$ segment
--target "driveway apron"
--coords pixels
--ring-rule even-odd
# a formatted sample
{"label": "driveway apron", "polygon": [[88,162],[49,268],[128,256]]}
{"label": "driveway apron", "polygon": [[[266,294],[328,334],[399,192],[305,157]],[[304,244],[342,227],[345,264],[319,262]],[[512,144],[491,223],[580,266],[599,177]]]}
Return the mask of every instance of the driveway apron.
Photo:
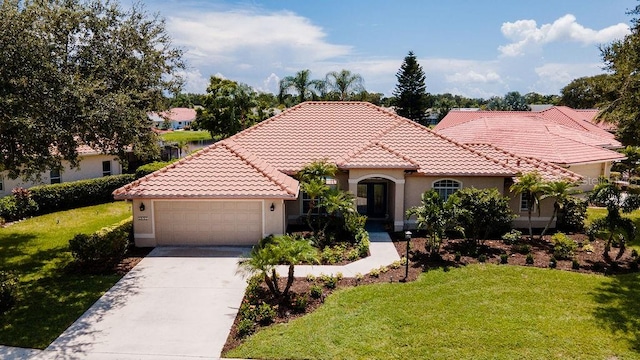
{"label": "driveway apron", "polygon": [[246,283],[242,276],[236,273],[238,257],[248,248],[200,248],[160,247],[155,249],[101,298],[44,351],[36,358],[49,359],[168,359],[218,358],[236,315],[244,293]]}

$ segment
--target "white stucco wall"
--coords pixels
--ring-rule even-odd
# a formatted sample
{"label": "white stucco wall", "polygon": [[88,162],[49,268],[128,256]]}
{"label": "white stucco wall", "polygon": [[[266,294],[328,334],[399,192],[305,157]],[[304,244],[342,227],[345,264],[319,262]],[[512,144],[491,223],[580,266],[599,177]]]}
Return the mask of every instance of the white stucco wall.
{"label": "white stucco wall", "polygon": [[[111,164],[111,175],[117,175],[122,174],[122,168],[116,157],[112,155],[97,154],[88,156],[81,157],[80,162],[80,167],[72,169],[67,162],[63,162],[63,171],[61,171],[60,182],[67,182],[94,178],[103,177],[102,161],[109,161]],[[19,187],[27,188],[38,185],[51,184],[49,171],[41,174],[41,181],[25,181],[21,178],[15,179],[10,179],[5,172],[0,175],[2,184],[2,190],[0,190],[0,197],[11,194],[12,189]]]}

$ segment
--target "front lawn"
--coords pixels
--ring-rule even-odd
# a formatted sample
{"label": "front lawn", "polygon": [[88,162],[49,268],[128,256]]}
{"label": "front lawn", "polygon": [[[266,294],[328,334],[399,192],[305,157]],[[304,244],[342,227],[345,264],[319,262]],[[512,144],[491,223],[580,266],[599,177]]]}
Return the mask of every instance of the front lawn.
{"label": "front lawn", "polygon": [[193,141],[210,140],[212,139],[210,132],[206,131],[174,131],[170,132],[164,133],[160,136],[165,142],[177,142],[182,141],[189,142]]}
{"label": "front lawn", "polygon": [[296,359],[301,358],[328,359],[373,358],[408,359],[417,358],[440,359],[564,359],[568,358],[591,359],[640,358],[640,277],[638,273],[608,277],[547,269],[485,264],[478,264],[448,270],[433,270],[423,274],[416,282],[371,285],[339,290],[327,298],[325,305],[307,316],[263,330],[252,336],[244,344],[224,355],[236,358]]}
{"label": "front lawn", "polygon": [[45,348],[88,308],[122,276],[116,275],[88,275],[72,274],[65,270],[65,266],[71,261],[71,255],[68,249],[68,240],[78,233],[91,233],[101,228],[118,222],[131,216],[130,205],[123,201],[60,212],[32,218],[0,229],[0,270],[15,271],[20,277],[18,304],[4,316],[0,315],[0,344],[32,348]]}

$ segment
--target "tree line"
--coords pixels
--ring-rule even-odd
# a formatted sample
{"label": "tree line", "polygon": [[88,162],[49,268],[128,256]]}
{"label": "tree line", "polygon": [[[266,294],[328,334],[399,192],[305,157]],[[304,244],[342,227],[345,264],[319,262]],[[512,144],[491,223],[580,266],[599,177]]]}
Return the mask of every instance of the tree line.
{"label": "tree line", "polygon": [[[527,105],[540,102],[583,108],[601,108],[600,120],[615,123],[618,137],[625,145],[640,145],[640,77],[640,60],[636,50],[640,45],[640,4],[628,13],[633,16],[631,31],[625,38],[600,47],[606,74],[576,79],[562,89],[560,96],[513,92],[489,99],[472,99],[450,94],[428,94],[424,72],[411,51],[396,74],[398,82],[392,97],[366,91],[362,76],[345,69],[327,74],[321,79],[313,79],[309,70],[302,70],[281,80],[278,95],[259,93],[247,85],[228,79],[212,78],[206,94],[180,94],[183,82],[180,75],[185,67],[182,52],[173,46],[162,18],[148,13],[141,4],[124,10],[118,2],[101,0],[27,1],[11,0],[0,2],[0,154],[0,171],[7,171],[10,177],[33,177],[52,169],[60,169],[64,160],[75,166],[79,165],[78,145],[87,145],[99,152],[118,155],[126,167],[127,153],[132,150],[140,156],[157,153],[156,138],[149,130],[151,123],[145,114],[172,106],[200,106],[198,122],[218,137],[230,135],[303,100],[361,100],[387,107],[392,105],[399,114],[421,122],[429,110],[441,118],[453,107],[474,107],[499,110],[526,110]],[[177,94],[169,99],[164,94]]]}

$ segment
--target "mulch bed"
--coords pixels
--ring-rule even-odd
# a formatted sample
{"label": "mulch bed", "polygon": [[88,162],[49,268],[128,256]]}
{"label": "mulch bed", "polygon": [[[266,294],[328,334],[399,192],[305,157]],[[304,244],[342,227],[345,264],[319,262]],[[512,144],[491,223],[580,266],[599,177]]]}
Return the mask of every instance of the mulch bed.
{"label": "mulch bed", "polygon": [[[263,286],[261,300],[272,305],[277,305],[278,311],[274,323],[284,323],[309,313],[321,306],[327,296],[337,289],[376,283],[386,283],[416,280],[420,274],[431,269],[463,266],[481,262],[477,259],[479,254],[485,254],[487,263],[499,264],[501,260],[500,254],[508,254],[508,265],[549,268],[553,250],[551,235],[545,235],[543,239],[537,239],[532,242],[523,237],[522,242],[530,246],[534,261],[532,265],[526,265],[526,254],[514,252],[513,246],[506,244],[501,240],[487,240],[480,247],[474,256],[468,255],[470,248],[465,240],[459,239],[445,240],[437,257],[428,256],[425,250],[426,239],[418,234],[416,238],[411,239],[408,272],[405,280],[405,266],[393,268],[389,266],[376,277],[365,274],[360,278],[344,278],[339,280],[335,289],[322,287],[323,292],[321,297],[317,299],[308,296],[308,304],[304,313],[296,312],[291,303],[276,303]],[[590,243],[593,248],[592,252],[577,250],[574,257],[580,264],[579,269],[572,269],[572,260],[557,260],[557,269],[585,273],[596,273],[609,275],[633,272],[631,250],[627,249],[621,258],[616,260],[619,248],[611,248],[609,260],[604,257],[604,241],[598,240]],[[292,298],[309,293],[314,284],[322,286],[320,280],[311,281],[305,278],[296,278],[291,289]],[[238,337],[238,322],[242,319],[237,315],[222,352],[223,354],[241,344],[243,339]],[[404,257],[406,249],[406,242],[402,233],[395,233],[391,235],[399,255]],[[569,237],[580,243],[589,243],[585,234],[570,234]],[[282,289],[287,277],[280,279]],[[460,253],[460,259],[455,261],[456,253]],[[246,296],[243,302],[249,302]]]}

